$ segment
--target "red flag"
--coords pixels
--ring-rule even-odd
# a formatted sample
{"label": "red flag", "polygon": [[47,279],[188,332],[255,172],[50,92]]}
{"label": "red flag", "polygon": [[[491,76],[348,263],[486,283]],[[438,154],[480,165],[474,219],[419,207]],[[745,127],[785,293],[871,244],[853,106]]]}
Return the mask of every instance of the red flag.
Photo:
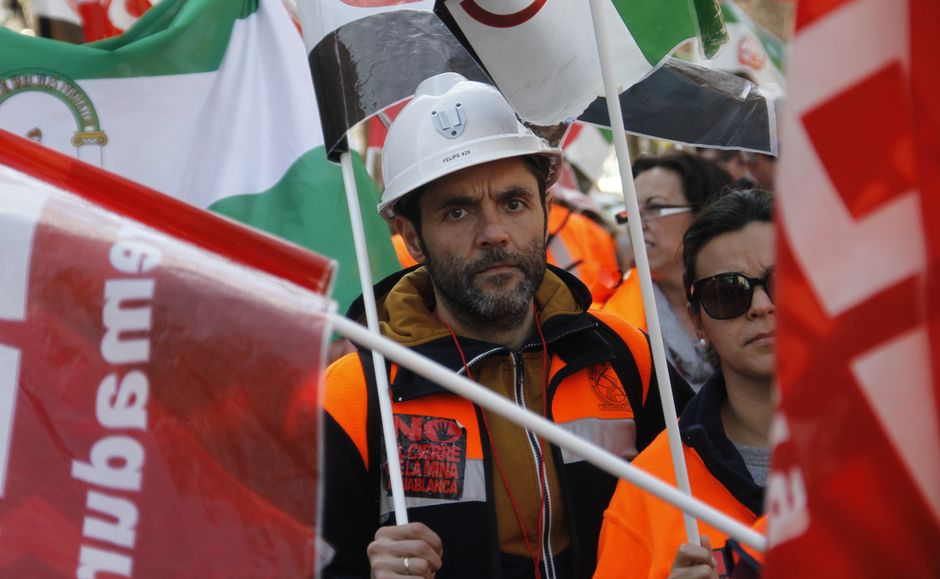
{"label": "red flag", "polygon": [[381,153],[387,134],[387,128],[410,100],[409,98],[389,107],[368,119],[366,162],[366,165],[370,173],[379,185],[384,184],[384,177],[381,172]]}
{"label": "red flag", "polygon": [[0,288],[0,577],[120,577],[306,577],[314,573],[317,508],[318,432],[317,395],[330,302],[321,294],[330,282],[331,262],[0,131],[0,260],[4,270]]}
{"label": "red flag", "polygon": [[[129,27],[146,11],[154,4],[149,0],[37,0],[34,4],[34,10],[40,21],[40,28],[43,35],[65,40],[72,40],[70,30],[53,26],[52,23],[79,23],[82,30],[82,41],[87,42],[99,40],[119,34]],[[65,38],[60,38],[60,32],[68,33]]]}
{"label": "red flag", "polygon": [[773,471],[768,484],[769,540],[764,577],[936,577],[940,575],[940,432],[938,421],[940,345],[940,267],[940,234],[935,226],[940,216],[940,66],[935,43],[940,34],[940,5],[934,0],[803,0],[799,4],[788,75],[791,92],[784,109],[778,203],[780,230],[778,251],[779,295],[778,351],[781,409],[775,422]]}

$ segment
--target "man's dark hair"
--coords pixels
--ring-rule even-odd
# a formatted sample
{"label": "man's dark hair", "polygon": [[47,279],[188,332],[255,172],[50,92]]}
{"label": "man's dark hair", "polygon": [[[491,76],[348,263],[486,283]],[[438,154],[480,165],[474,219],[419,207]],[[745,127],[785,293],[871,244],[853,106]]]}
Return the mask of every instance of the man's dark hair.
{"label": "man's dark hair", "polygon": [[741,230],[753,222],[773,222],[773,195],[760,189],[740,190],[729,189],[711,202],[697,215],[684,236],[683,243],[684,284],[689,302],[694,312],[698,313],[700,305],[690,297],[690,286],[698,278],[695,269],[696,259],[702,248],[710,241],[721,235]]}
{"label": "man's dark hair", "polygon": [[[420,198],[430,185],[429,183],[419,187],[407,195],[395,205],[395,212],[412,222],[423,245],[423,238],[421,232]],[[545,201],[550,168],[550,162],[548,158],[542,155],[528,155],[521,158],[525,165],[536,178],[543,210],[545,213]],[[545,219],[547,224],[547,211]]]}
{"label": "man's dark hair", "polygon": [[642,173],[655,168],[660,168],[672,171],[679,175],[682,184],[683,192],[694,214],[699,212],[708,202],[715,195],[731,184],[731,176],[713,162],[693,154],[682,152],[677,152],[661,156],[653,157],[642,157],[635,162],[632,167],[634,179]]}

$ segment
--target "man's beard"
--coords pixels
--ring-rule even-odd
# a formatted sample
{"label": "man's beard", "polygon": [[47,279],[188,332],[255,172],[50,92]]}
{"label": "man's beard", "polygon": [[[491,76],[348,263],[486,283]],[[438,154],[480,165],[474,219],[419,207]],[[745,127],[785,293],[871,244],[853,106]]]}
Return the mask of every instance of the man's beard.
{"label": "man's beard", "polygon": [[[480,258],[465,263],[451,256],[438,256],[425,250],[426,265],[437,294],[444,301],[450,312],[461,324],[472,326],[485,326],[490,329],[501,331],[517,326],[524,320],[533,297],[543,278],[546,267],[545,244],[540,240],[536,240],[523,252],[513,253],[501,248],[490,249]],[[485,288],[483,280],[477,281],[477,274],[497,264],[511,265],[519,269],[524,277],[515,289],[510,282],[518,277],[512,272],[489,275],[485,285],[495,286],[490,289]]]}

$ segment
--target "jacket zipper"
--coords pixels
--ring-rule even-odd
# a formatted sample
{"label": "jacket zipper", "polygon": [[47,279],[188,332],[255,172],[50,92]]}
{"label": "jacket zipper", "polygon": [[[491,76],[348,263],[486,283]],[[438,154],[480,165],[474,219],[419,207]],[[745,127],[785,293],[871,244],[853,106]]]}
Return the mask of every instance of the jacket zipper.
{"label": "jacket zipper", "polygon": [[[549,489],[548,474],[542,456],[544,451],[536,435],[525,428],[526,434],[535,463],[543,500],[541,505],[543,524],[543,528],[538,530],[542,554],[542,561],[546,570],[545,579],[557,579],[557,572],[555,568],[551,542],[552,503]],[[465,374],[466,370],[486,359],[498,354],[508,353],[512,362],[514,378],[514,403],[522,408],[527,408],[524,393],[524,366],[521,360],[521,354],[541,348],[541,342],[531,342],[526,344],[517,353],[505,347],[497,347],[482,353],[468,361],[465,368],[457,369],[457,375]],[[572,335],[589,329],[595,324],[586,324],[580,327],[572,329],[546,340],[546,346]],[[548,397],[548,391],[543,395]],[[549,401],[546,400],[546,409]]]}
{"label": "jacket zipper", "polygon": [[[542,499],[540,507],[543,524],[542,528],[538,529],[542,558],[546,570],[545,579],[556,579],[556,574],[551,543],[552,502],[549,487],[546,464],[543,458],[543,449],[537,436],[526,428],[525,433],[528,440],[536,468]],[[521,353],[511,351],[511,357],[514,375],[514,400],[517,406],[526,409],[524,366],[521,359]]]}

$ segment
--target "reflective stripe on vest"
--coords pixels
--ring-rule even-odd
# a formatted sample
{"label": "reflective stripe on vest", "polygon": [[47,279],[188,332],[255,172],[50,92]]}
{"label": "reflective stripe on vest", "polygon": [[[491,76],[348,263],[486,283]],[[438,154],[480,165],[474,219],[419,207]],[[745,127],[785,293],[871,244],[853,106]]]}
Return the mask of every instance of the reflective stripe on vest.
{"label": "reflective stripe on vest", "polygon": [[[561,237],[559,229],[552,237],[547,249],[552,253],[553,260],[556,266],[569,272],[576,263],[572,257]],[[577,275],[578,272],[571,272]]]}
{"label": "reflective stripe on vest", "polygon": [[[569,432],[589,441],[615,455],[631,460],[637,455],[636,442],[636,427],[634,419],[613,419],[583,418],[558,425]],[[565,464],[583,461],[583,458],[563,448],[562,455]]]}

